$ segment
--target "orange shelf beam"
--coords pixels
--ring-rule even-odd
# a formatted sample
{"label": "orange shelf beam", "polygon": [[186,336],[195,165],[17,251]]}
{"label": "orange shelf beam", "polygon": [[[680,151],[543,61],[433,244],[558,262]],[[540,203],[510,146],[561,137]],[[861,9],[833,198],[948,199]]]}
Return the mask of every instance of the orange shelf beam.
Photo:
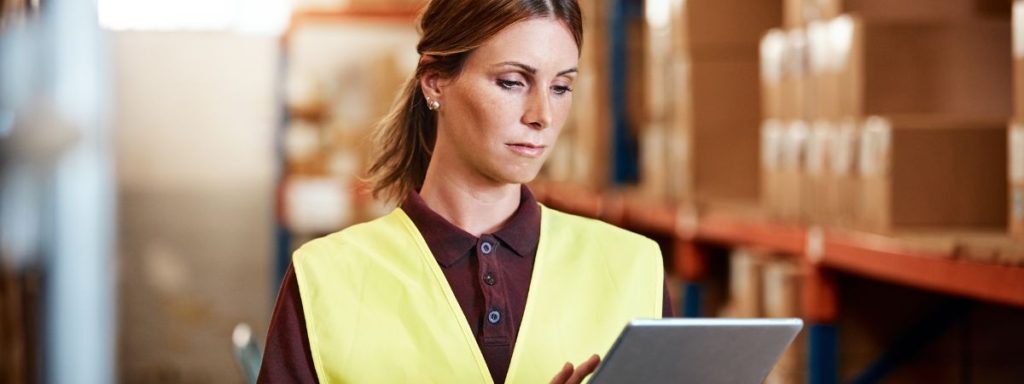
{"label": "orange shelf beam", "polygon": [[747,219],[738,218],[723,214],[709,214],[700,216],[696,240],[719,243],[744,245],[792,256],[801,256],[805,253],[806,237],[806,231],[803,227],[755,221]]}
{"label": "orange shelf beam", "polygon": [[908,249],[893,239],[880,236],[860,237],[845,235],[826,234],[821,265],[875,279],[950,294],[1010,305],[1024,307],[1024,268],[983,263],[954,259],[947,255],[934,254]]}
{"label": "orange shelf beam", "polygon": [[[809,271],[818,271],[821,266],[874,279],[942,293],[1015,306],[1024,307],[1024,268],[956,259],[949,255],[928,252],[909,247],[897,239],[879,235],[825,233],[821,243],[822,256],[816,261],[807,256],[808,231],[804,226],[773,223],[718,213],[700,214],[695,234],[680,230],[678,208],[667,204],[651,203],[638,198],[615,193],[603,195],[578,186],[545,182],[531,185],[541,201],[555,208],[581,215],[605,220],[630,229],[649,233],[668,234],[683,242],[697,241],[748,246],[800,258]],[[831,292],[810,292],[804,299],[815,304],[809,307],[823,308],[807,316],[823,320],[836,318],[838,309]],[[835,291],[834,282],[823,274],[816,290]],[[680,268],[688,273],[699,275],[702,268]],[[688,249],[675,257],[687,256]]]}
{"label": "orange shelf beam", "polygon": [[647,203],[635,198],[621,197],[624,213],[621,224],[628,228],[644,232],[662,235],[675,236],[677,233],[677,222],[678,216],[676,208],[667,204],[651,203]]}

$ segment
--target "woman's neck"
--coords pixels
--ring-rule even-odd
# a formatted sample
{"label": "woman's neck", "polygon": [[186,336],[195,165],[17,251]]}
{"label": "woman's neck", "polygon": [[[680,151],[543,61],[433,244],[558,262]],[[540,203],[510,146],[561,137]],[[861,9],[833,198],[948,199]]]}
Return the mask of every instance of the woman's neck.
{"label": "woman's neck", "polygon": [[456,172],[441,172],[429,166],[420,195],[429,208],[443,217],[454,225],[475,236],[497,231],[514,213],[518,207],[521,197],[521,186],[517,184],[499,184],[481,177],[476,180],[470,177],[458,177]]}

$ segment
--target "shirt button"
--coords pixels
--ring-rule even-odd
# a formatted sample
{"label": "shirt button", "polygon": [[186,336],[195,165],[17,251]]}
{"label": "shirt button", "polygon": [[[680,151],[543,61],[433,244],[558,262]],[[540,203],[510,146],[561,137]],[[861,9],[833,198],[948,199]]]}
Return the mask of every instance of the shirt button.
{"label": "shirt button", "polygon": [[493,273],[491,272],[487,272],[484,276],[484,282],[489,286],[494,286],[496,283],[496,279]]}
{"label": "shirt button", "polygon": [[481,243],[480,248],[481,252],[486,255],[488,255],[492,253],[493,249],[493,245],[489,242],[486,242],[486,241]]}
{"label": "shirt button", "polygon": [[501,315],[499,311],[497,310],[491,310],[488,314],[488,320],[493,326],[493,324],[497,324],[500,320],[501,319]]}

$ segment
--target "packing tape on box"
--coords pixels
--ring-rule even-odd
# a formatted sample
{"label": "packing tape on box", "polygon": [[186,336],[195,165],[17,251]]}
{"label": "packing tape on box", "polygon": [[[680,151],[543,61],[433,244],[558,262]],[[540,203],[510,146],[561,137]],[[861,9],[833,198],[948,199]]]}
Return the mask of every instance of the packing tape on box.
{"label": "packing tape on box", "polygon": [[881,117],[871,116],[865,122],[861,141],[859,161],[859,174],[862,176],[875,176],[883,174],[887,171],[887,159],[891,142],[891,124],[889,120]]}
{"label": "packing tape on box", "polygon": [[1016,123],[1011,123],[1008,130],[1009,140],[1008,147],[1009,145],[1009,174],[1011,189],[1010,201],[1011,215],[1011,222],[1018,223],[1024,221],[1024,189],[1019,186],[1024,180],[1024,125]]}
{"label": "packing tape on box", "polygon": [[798,77],[803,76],[807,69],[807,38],[805,29],[794,29],[786,32],[786,42],[784,75]]}
{"label": "packing tape on box", "polygon": [[760,65],[762,82],[769,84],[777,84],[781,79],[783,70],[786,47],[786,35],[781,29],[771,29],[765,34],[760,43],[760,53],[761,61]]}
{"label": "packing tape on box", "polygon": [[827,72],[833,69],[832,63],[834,54],[830,37],[830,22],[818,21],[813,21],[807,24],[807,36],[810,72],[818,74]]}
{"label": "packing tape on box", "polygon": [[856,23],[854,19],[848,15],[841,15],[829,22],[829,29],[828,33],[830,40],[828,45],[832,48],[832,52],[830,56],[832,60],[829,64],[830,68],[835,71],[840,71],[845,70],[846,63],[850,62],[850,57],[852,53]]}
{"label": "packing tape on box", "polygon": [[1024,182],[1024,125],[1018,124],[1012,124],[1009,130],[1010,181],[1015,183],[1020,182]]}
{"label": "packing tape on box", "polygon": [[857,144],[859,143],[856,122],[852,119],[847,119],[840,123],[833,133],[834,137],[829,141],[830,147],[829,153],[830,159],[829,164],[831,172],[835,175],[839,176],[851,174],[854,167],[859,149]]}
{"label": "packing tape on box", "polygon": [[761,160],[762,168],[771,171],[778,170],[781,162],[781,148],[783,129],[782,122],[777,119],[769,119],[762,122],[761,135],[762,140]]}
{"label": "packing tape on box", "polygon": [[1024,58],[1024,0],[1016,0],[1013,5],[1013,28],[1012,26],[1013,34],[1013,51],[1014,57],[1020,58]]}
{"label": "packing tape on box", "polygon": [[1013,188],[1011,196],[1012,218],[1012,222],[1019,222],[1024,221],[1024,191],[1020,188]]}
{"label": "packing tape on box", "polygon": [[806,123],[801,120],[793,120],[786,128],[783,137],[783,142],[781,160],[781,168],[787,170],[799,170],[801,168],[805,154],[805,141],[809,134],[809,129]]}
{"label": "packing tape on box", "polygon": [[807,148],[805,169],[808,175],[815,176],[819,176],[823,174],[826,168],[826,158],[829,147],[830,134],[832,127],[828,121],[822,120],[818,120],[813,123],[807,143]]}

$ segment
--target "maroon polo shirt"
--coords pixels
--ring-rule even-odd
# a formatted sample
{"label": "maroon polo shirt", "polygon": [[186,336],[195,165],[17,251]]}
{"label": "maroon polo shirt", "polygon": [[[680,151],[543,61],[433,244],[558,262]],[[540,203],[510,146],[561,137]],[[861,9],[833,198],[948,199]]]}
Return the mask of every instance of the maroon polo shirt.
{"label": "maroon polo shirt", "polygon": [[[540,209],[532,193],[523,185],[520,204],[508,221],[496,232],[476,237],[455,226],[429,208],[417,192],[411,192],[402,205],[403,210],[419,230],[442,270],[474,334],[492,377],[496,383],[504,383],[524,310],[540,233]],[[318,383],[311,355],[299,291],[293,270],[289,267],[282,284],[267,336],[266,347],[258,381],[262,383]],[[667,290],[664,294],[663,315],[668,318],[672,313]]]}

